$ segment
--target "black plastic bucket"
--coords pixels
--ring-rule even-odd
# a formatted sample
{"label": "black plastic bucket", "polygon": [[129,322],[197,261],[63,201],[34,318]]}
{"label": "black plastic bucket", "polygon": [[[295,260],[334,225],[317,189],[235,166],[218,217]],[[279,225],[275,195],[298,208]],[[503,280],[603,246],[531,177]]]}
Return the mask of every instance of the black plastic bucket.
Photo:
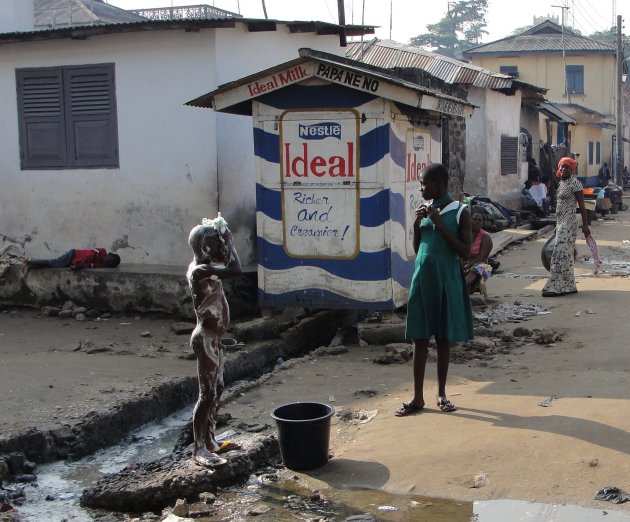
{"label": "black plastic bucket", "polygon": [[335,411],[331,406],[322,403],[308,402],[300,402],[283,405],[277,408],[270,414],[277,424],[279,444],[284,465],[291,470],[306,470],[318,468],[326,464],[329,458],[329,446],[331,419]]}

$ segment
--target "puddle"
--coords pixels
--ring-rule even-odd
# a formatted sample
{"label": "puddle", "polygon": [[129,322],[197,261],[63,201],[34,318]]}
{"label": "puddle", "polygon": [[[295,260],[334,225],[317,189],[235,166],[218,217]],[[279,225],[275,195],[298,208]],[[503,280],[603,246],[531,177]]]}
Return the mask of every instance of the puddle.
{"label": "puddle", "polygon": [[[293,472],[270,468],[258,477],[252,475],[248,484],[223,490],[218,493],[215,504],[211,506],[211,516],[196,518],[198,522],[238,521],[285,522],[300,520],[342,522],[349,517],[366,516],[353,519],[358,522],[380,521],[387,522],[514,522],[526,521],[547,522],[589,522],[603,520],[610,522],[630,522],[630,514],[608,508],[590,509],[570,505],[542,504],[523,501],[503,500],[464,502],[429,498],[416,495],[398,495],[379,490],[353,489],[327,489],[317,494],[289,479]],[[151,461],[171,452],[182,426],[190,419],[192,406],[132,433],[125,443],[98,452],[77,462],[58,462],[39,466],[37,484],[24,486],[27,502],[16,508],[22,522],[91,522],[103,519],[109,522],[128,520],[123,514],[81,508],[78,503],[83,489],[106,473],[113,473],[134,462]]]}
{"label": "puddle", "polygon": [[[508,520],[512,522],[587,522],[604,520],[608,522],[630,522],[630,514],[608,509],[592,509],[571,505],[534,503],[525,501],[509,500],[494,500],[492,501],[476,501],[473,506],[474,514],[473,522],[504,522]],[[509,519],[505,517],[509,512]]]}

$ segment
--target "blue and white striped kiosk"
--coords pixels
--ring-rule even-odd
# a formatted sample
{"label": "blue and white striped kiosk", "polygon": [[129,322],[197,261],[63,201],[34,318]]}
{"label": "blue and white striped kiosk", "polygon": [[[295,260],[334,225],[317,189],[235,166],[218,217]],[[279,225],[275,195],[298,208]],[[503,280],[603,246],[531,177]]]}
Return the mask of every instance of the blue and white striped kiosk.
{"label": "blue and white striped kiosk", "polygon": [[415,255],[412,246],[414,211],[421,201],[418,173],[426,164],[442,161],[442,119],[445,115],[470,116],[474,106],[458,98],[396,78],[389,71],[318,51],[300,49],[300,58],[231,83],[192,101],[188,105],[213,108],[218,111],[253,115],[256,175],[257,250],[259,305],[274,307],[316,307],[377,310],[391,310],[405,304],[413,271]]}

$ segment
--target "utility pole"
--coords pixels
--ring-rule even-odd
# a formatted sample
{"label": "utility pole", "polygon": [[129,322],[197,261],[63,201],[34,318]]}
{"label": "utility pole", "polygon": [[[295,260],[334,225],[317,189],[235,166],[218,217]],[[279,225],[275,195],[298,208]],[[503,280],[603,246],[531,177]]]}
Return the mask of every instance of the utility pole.
{"label": "utility pole", "polygon": [[568,88],[567,75],[566,55],[564,37],[565,15],[565,11],[569,10],[569,7],[564,5],[551,5],[554,7],[562,9],[562,14],[561,18],[562,22],[561,27],[562,27],[561,38],[562,52],[562,56],[564,68],[564,77],[565,91],[567,98],[568,103],[571,103],[570,93]]}
{"label": "utility pole", "polygon": [[338,14],[340,29],[339,38],[341,47],[346,47],[347,43],[345,28],[345,11],[344,0],[337,0],[338,6]]}
{"label": "utility pole", "polygon": [[616,142],[615,146],[616,160],[614,163],[615,167],[615,172],[613,178],[619,186],[623,186],[622,178],[623,160],[623,127],[622,82],[623,63],[622,44],[622,16],[618,14],[617,19],[616,41],[617,47],[616,53],[617,63],[616,86]]}

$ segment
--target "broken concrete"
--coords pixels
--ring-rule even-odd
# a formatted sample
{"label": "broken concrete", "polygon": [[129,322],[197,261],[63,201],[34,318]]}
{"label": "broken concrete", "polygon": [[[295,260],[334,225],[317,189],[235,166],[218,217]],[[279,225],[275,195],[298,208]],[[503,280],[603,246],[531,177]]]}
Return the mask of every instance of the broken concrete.
{"label": "broken concrete", "polygon": [[186,499],[190,502],[195,502],[201,493],[216,491],[217,488],[244,482],[252,472],[273,460],[279,455],[279,446],[275,437],[236,437],[231,439],[243,446],[241,450],[233,451],[226,454],[227,464],[209,470],[195,465],[191,458],[191,448],[153,462],[130,465],[118,473],[103,478],[84,491],[80,501],[83,507],[99,508],[122,512],[158,511],[167,506],[175,504],[178,499]]}
{"label": "broken concrete", "polygon": [[[26,280],[21,277],[20,266],[12,265],[3,277],[0,287],[0,303],[18,306],[41,306],[46,305],[57,308],[68,300],[86,308],[120,312],[161,312],[189,318],[194,317],[189,289],[185,277],[186,267],[179,267],[155,265],[135,265],[125,264],[117,268],[88,269],[73,271],[67,268],[38,270],[32,268]],[[224,289],[230,303],[231,314],[234,318],[257,314],[257,288],[256,273],[251,272],[224,282]]]}

